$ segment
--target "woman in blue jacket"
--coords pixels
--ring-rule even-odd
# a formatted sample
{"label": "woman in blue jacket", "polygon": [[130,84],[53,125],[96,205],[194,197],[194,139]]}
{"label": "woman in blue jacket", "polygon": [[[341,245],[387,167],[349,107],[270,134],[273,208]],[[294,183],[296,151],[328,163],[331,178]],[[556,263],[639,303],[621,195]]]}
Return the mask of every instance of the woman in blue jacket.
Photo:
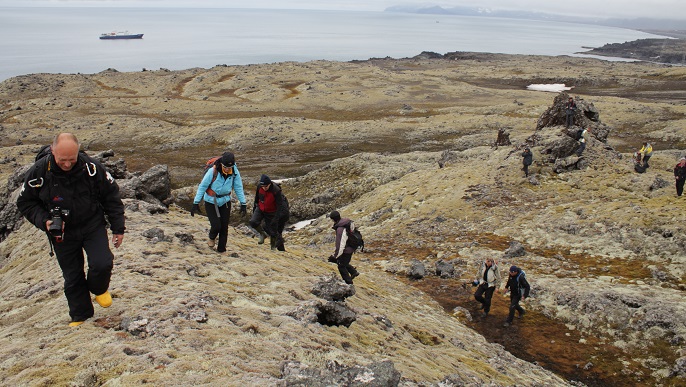
{"label": "woman in blue jacket", "polygon": [[241,216],[245,216],[247,212],[242,180],[236,165],[233,153],[225,152],[215,163],[212,168],[208,169],[198,187],[191,211],[191,217],[195,212],[199,212],[199,202],[204,199],[206,213],[210,222],[208,246],[213,248],[218,234],[219,238],[217,252],[225,252],[228,235],[228,230],[231,205],[231,191],[233,190],[241,205],[240,212]]}

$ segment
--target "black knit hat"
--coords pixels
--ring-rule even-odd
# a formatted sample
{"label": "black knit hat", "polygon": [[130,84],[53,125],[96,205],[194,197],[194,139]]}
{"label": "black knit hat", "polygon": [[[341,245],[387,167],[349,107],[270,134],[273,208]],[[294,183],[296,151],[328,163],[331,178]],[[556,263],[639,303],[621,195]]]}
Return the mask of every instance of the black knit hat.
{"label": "black knit hat", "polygon": [[332,211],[329,216],[329,218],[336,222],[338,222],[341,218],[340,213],[337,211]]}
{"label": "black knit hat", "polygon": [[221,164],[227,167],[232,167],[235,163],[235,158],[233,153],[229,152],[225,152],[222,156],[220,160],[221,160]]}
{"label": "black knit hat", "polygon": [[265,186],[271,184],[272,181],[271,180],[267,175],[263,174],[262,173],[260,180],[258,184],[260,186]]}

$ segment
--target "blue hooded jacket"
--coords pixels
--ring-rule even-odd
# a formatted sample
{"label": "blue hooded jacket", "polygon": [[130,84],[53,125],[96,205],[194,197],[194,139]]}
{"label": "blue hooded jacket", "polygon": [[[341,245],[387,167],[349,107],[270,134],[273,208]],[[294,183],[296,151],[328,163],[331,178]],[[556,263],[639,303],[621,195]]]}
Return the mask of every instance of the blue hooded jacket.
{"label": "blue hooded jacket", "polygon": [[[216,179],[212,182],[214,171],[214,167],[208,169],[198,187],[193,203],[198,205],[202,199],[207,203],[217,204],[217,206],[222,206],[231,200],[230,194],[232,189],[241,205],[246,205],[246,199],[244,193],[242,179],[237,167],[234,165],[232,174],[225,176],[218,172]],[[210,195],[206,192],[209,187],[216,193],[216,197]]]}

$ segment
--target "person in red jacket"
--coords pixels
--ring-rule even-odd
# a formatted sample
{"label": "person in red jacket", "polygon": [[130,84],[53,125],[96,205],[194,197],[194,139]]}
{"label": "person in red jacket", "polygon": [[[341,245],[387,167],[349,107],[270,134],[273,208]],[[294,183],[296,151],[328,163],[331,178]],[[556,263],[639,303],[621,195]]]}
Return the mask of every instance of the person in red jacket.
{"label": "person in red jacket", "polygon": [[280,251],[285,251],[284,242],[282,234],[286,223],[289,217],[287,204],[279,185],[272,182],[269,176],[262,174],[256,190],[253,208],[253,213],[249,223],[251,227],[257,231],[259,239],[257,243],[262,244],[267,235],[270,237],[270,244],[272,250],[276,249]]}

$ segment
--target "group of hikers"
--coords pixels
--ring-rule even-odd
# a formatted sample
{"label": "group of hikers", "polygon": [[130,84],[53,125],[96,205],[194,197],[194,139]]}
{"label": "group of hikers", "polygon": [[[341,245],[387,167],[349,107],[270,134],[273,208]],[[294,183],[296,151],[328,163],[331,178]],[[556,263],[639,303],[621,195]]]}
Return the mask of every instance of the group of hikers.
{"label": "group of hikers", "polygon": [[[481,308],[484,317],[488,316],[491,308],[491,303],[494,292],[499,292],[501,285],[501,275],[498,267],[494,259],[489,257],[483,261],[476,274],[476,278],[472,284],[477,287],[473,297],[481,304]],[[522,269],[514,265],[509,268],[507,281],[504,287],[504,293],[510,292],[510,303],[508,315],[503,325],[506,327],[511,325],[517,312],[519,318],[524,317],[525,311],[520,305],[520,302],[528,297],[530,292],[530,286]]]}
{"label": "group of hikers", "polygon": [[[216,243],[216,250],[221,253],[226,251],[231,207],[231,193],[233,192],[240,204],[240,213],[243,218],[247,213],[247,203],[243,187],[243,182],[235,161],[235,155],[230,152],[224,152],[221,157],[214,158],[205,173],[198,187],[190,213],[193,217],[199,210],[200,201],[204,201],[205,212],[210,223],[210,228],[207,243],[210,248],[214,248]],[[263,244],[267,236],[270,238],[270,245],[272,250],[285,251],[284,242],[282,234],[289,217],[288,203],[278,184],[273,182],[268,176],[263,174],[257,185],[254,198],[252,215],[249,222],[250,226],[258,237],[258,243]]]}
{"label": "group of hikers", "polygon": [[[71,327],[78,326],[95,314],[91,294],[97,304],[104,308],[111,306],[112,298],[109,289],[114,257],[109,245],[107,230],[108,222],[112,235],[112,244],[116,249],[122,245],[125,229],[124,207],[117,183],[101,163],[80,150],[80,145],[75,135],[70,133],[59,133],[50,145],[41,148],[32,167],[27,172],[17,200],[17,207],[20,213],[36,227],[46,233],[50,244],[50,255],[56,257],[64,278],[64,292],[68,303]],[[193,217],[199,210],[202,199],[210,226],[207,245],[219,252],[226,252],[232,191],[239,200],[241,216],[247,215],[247,205],[243,189],[243,183],[232,153],[226,152],[215,159],[205,173],[196,193],[190,213]],[[258,244],[263,244],[268,235],[273,250],[285,251],[282,233],[289,216],[288,203],[279,186],[266,175],[262,175],[256,188],[252,214],[249,223],[258,237]],[[350,263],[353,254],[361,242],[361,235],[355,244],[355,225],[350,219],[341,217],[337,210],[329,214],[336,236],[335,252],[328,260],[337,263],[342,279],[349,284],[360,274]],[[88,269],[84,271],[86,261]]]}
{"label": "group of hikers", "polygon": [[[61,133],[56,136],[52,144],[41,149],[34,164],[27,172],[17,200],[17,208],[24,217],[48,236],[52,256],[54,252],[64,277],[64,292],[68,302],[71,326],[78,326],[95,314],[90,294],[94,294],[96,303],[105,308],[113,304],[109,286],[114,257],[110,249],[106,228],[108,224],[112,234],[112,245],[118,249],[123,242],[125,229],[124,208],[117,183],[101,163],[81,151],[77,137],[70,133]],[[240,215],[247,216],[247,203],[243,189],[243,183],[232,152],[225,152],[210,163],[198,187],[190,212],[191,216],[199,212],[202,200],[210,224],[207,245],[219,252],[226,252],[232,191],[240,204]],[[285,251],[283,232],[289,217],[288,202],[279,185],[263,173],[257,185],[249,224],[261,244],[269,237],[271,250]],[[336,263],[343,282],[351,285],[359,273],[350,263],[353,253],[364,243],[352,220],[344,217],[336,210],[329,214],[335,234],[335,249],[328,261]],[[480,268],[476,283],[478,287],[475,298],[482,303],[485,316],[490,312],[491,297],[500,284],[500,274],[493,260],[488,258]],[[521,316],[525,313],[518,302],[528,296],[530,287],[522,270],[516,266],[511,266],[505,289],[511,292],[510,312],[506,324],[510,325],[517,310]],[[682,195],[686,174],[686,157],[682,157],[674,169],[678,197]],[[640,152],[642,163],[647,167],[653,147],[645,142]],[[523,154],[525,175],[534,158],[528,146]],[[87,259],[88,272],[83,271]]]}
{"label": "group of hikers", "polygon": [[[649,161],[653,153],[653,146],[648,142],[643,142],[641,148],[633,154],[633,158],[634,170],[639,173],[644,173],[649,167]],[[677,196],[682,196],[684,184],[686,180],[686,157],[682,157],[674,168],[674,173]],[[574,138],[579,142],[579,146],[574,153],[579,157],[581,157],[590,139],[592,132],[591,126],[579,129]],[[564,104],[565,122],[565,128],[568,129],[575,125],[575,117],[577,106],[573,97],[569,97],[567,102]],[[524,174],[527,178],[529,175],[529,168],[533,163],[533,154],[527,145],[521,154]]]}

